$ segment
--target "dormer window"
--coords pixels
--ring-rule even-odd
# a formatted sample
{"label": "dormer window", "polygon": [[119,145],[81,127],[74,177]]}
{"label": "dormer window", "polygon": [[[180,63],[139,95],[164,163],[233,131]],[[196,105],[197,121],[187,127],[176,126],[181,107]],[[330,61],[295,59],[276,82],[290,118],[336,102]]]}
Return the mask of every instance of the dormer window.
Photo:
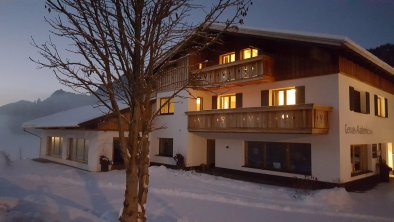
{"label": "dormer window", "polygon": [[251,58],[259,56],[258,55],[258,49],[254,48],[246,48],[242,50],[241,49],[240,55],[240,59],[242,60]]}
{"label": "dormer window", "polygon": [[219,64],[225,64],[230,63],[235,61],[235,52],[230,52],[232,53],[228,53],[226,54],[220,55],[219,60]]}

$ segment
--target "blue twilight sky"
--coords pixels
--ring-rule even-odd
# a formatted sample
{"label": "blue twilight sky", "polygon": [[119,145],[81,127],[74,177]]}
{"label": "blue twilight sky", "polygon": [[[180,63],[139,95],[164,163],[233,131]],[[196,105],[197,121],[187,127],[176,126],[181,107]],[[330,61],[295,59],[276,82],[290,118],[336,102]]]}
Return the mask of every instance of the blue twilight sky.
{"label": "blue twilight sky", "polygon": [[[394,0],[254,0],[244,24],[250,27],[295,31],[322,33],[346,36],[365,48],[375,47],[385,43],[394,43]],[[30,44],[32,35],[37,41],[42,42],[49,38],[48,27],[43,18],[48,13],[44,7],[44,0],[0,0],[0,106],[5,104],[23,99],[29,100],[44,99],[57,89],[62,88],[69,91],[69,89],[59,84],[52,72],[48,70],[37,69],[37,65],[30,61],[28,57],[38,57],[36,51]]]}

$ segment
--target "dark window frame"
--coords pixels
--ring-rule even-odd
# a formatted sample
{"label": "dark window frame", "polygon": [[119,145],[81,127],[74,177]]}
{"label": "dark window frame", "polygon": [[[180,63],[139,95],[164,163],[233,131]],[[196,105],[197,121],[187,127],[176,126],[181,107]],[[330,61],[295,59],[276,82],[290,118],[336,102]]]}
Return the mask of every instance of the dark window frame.
{"label": "dark window frame", "polygon": [[[167,97],[162,97],[164,98],[160,98],[160,115],[173,115],[175,112],[175,110],[173,98]],[[167,104],[165,104],[162,108],[162,101],[164,100],[170,100],[168,101],[169,102],[165,101],[163,102],[165,103],[167,102]],[[163,112],[163,108],[167,107],[165,108],[167,108],[167,112]],[[171,105],[173,109],[173,111],[171,111]]]}
{"label": "dark window frame", "polygon": [[[365,91],[358,90],[351,86],[349,86],[349,110],[357,113],[366,114],[370,114],[370,96],[369,92]],[[364,97],[366,102],[362,103],[362,97]]]}
{"label": "dark window frame", "polygon": [[[245,163],[244,167],[260,169],[281,172],[304,175],[312,175],[311,147],[311,144],[307,143],[293,143],[273,142],[251,141],[245,141]],[[257,156],[249,156],[252,152]]]}
{"label": "dark window frame", "polygon": [[[83,138],[69,138],[68,155],[67,159],[71,161],[88,164],[86,163],[88,163],[89,153],[88,155],[89,149],[88,143],[89,144],[88,140],[87,140]],[[79,155],[82,150],[82,153],[82,159],[78,158],[81,156]],[[78,149],[80,148],[82,147],[82,149],[83,150]],[[82,144],[82,146],[80,146],[81,142]]]}
{"label": "dark window frame", "polygon": [[159,138],[159,152],[158,156],[171,157],[173,157],[173,138]]}

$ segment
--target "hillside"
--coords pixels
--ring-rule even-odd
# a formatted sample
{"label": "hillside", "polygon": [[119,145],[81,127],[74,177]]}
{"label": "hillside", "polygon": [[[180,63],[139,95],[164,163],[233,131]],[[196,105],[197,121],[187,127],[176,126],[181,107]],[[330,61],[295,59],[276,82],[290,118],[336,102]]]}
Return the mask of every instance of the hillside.
{"label": "hillside", "polygon": [[387,44],[382,45],[372,49],[367,50],[369,51],[373,54],[379,58],[384,61],[391,66],[394,67],[394,44],[387,43]]}
{"label": "hillside", "polygon": [[27,101],[23,100],[13,103],[8,104],[0,107],[0,115],[5,116],[6,120],[5,126],[13,132],[17,133],[21,132],[21,124],[26,121],[58,112],[70,109],[77,107],[96,103],[97,99],[95,97],[91,96],[77,94],[60,90],[56,90],[51,96],[44,100],[38,100],[34,102]]}

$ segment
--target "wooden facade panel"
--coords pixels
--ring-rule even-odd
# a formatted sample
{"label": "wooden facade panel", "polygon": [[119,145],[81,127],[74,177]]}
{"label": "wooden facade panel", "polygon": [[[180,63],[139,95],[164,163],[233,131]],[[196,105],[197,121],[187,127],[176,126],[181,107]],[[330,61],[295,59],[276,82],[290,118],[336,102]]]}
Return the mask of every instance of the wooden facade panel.
{"label": "wooden facade panel", "polygon": [[168,91],[178,89],[184,87],[188,84],[188,68],[189,70],[187,59],[185,58],[183,59],[182,59],[173,66],[168,68],[162,73],[160,75],[157,86],[158,87],[158,91]]}
{"label": "wooden facade panel", "polygon": [[245,60],[242,60],[226,64],[220,65],[216,65],[205,68],[204,69],[191,71],[192,79],[193,79],[192,86],[214,87],[234,84],[238,84],[242,82],[249,82],[257,79],[261,80],[265,79],[270,80],[272,79],[273,65],[272,59],[270,57],[263,55],[257,57]]}
{"label": "wooden facade panel", "polygon": [[218,132],[254,132],[277,133],[327,133],[329,128],[328,125],[329,120],[328,116],[331,109],[332,108],[316,106],[312,104],[276,107],[243,108],[227,110],[214,110],[199,112],[188,112],[188,127],[189,131]]}
{"label": "wooden facade panel", "polygon": [[[108,115],[97,119],[81,124],[81,128],[89,129],[90,130],[109,131],[118,131],[119,129],[119,125],[117,119],[118,118],[113,115]],[[124,129],[127,129],[128,125],[128,121],[130,117],[129,113],[124,113],[124,120],[122,121],[122,125]]]}
{"label": "wooden facade panel", "polygon": [[303,47],[291,46],[289,50],[281,50],[274,54],[274,59],[275,63],[274,68],[274,74],[275,80],[282,80],[300,78],[323,75],[338,73],[339,69],[337,56],[329,50],[324,51],[315,47]]}
{"label": "wooden facade panel", "polygon": [[377,72],[367,68],[343,56],[339,56],[339,68],[340,72],[354,78],[378,88],[390,93],[394,94],[394,76],[388,77],[384,77],[383,75],[379,75]]}

